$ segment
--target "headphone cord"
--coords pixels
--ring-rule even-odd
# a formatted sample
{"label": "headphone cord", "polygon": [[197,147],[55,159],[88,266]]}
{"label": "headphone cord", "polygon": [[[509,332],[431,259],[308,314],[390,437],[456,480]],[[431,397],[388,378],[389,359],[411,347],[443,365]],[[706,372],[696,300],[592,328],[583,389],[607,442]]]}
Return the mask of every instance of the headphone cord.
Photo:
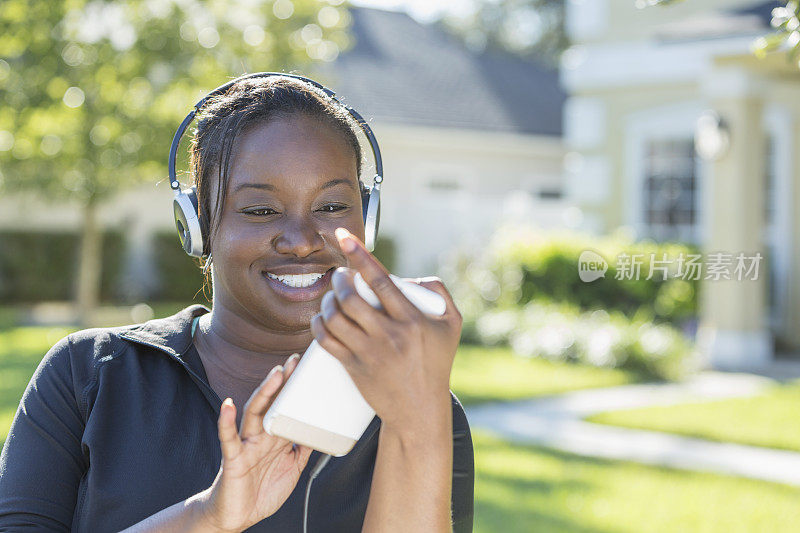
{"label": "headphone cord", "polygon": [[321,454],[310,475],[307,485],[305,497],[303,516],[303,532],[307,533],[308,508],[311,486],[314,480],[325,466],[331,457],[329,454]]}

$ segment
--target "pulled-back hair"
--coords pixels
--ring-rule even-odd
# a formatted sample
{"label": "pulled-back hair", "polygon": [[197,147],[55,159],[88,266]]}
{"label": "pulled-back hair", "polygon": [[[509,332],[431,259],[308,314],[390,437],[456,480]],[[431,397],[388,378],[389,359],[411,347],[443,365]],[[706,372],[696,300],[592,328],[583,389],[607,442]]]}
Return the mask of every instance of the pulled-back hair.
{"label": "pulled-back hair", "polygon": [[[197,189],[199,218],[204,234],[203,255],[210,254],[212,241],[220,224],[221,210],[227,195],[230,161],[237,136],[251,126],[268,122],[274,119],[301,115],[316,119],[342,133],[346,141],[353,149],[356,158],[359,183],[362,163],[362,153],[356,132],[361,128],[348,111],[319,88],[305,81],[287,76],[269,76],[243,79],[230,87],[226,92],[208,100],[198,115],[196,127],[190,150],[190,170]],[[211,209],[211,195],[213,180],[217,183],[215,209]]]}

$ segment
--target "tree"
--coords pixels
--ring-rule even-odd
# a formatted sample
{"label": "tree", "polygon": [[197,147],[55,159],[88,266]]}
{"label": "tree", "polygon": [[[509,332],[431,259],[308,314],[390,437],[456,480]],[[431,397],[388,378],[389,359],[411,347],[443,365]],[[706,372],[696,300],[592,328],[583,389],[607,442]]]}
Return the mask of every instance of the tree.
{"label": "tree", "polygon": [[246,0],[2,0],[0,14],[0,97],[5,104],[0,109],[0,188],[5,191],[32,190],[51,199],[70,199],[80,203],[83,217],[76,301],[82,325],[98,302],[101,235],[96,213],[98,204],[124,187],[165,176],[167,151],[172,134],[192,104],[213,87],[246,71],[294,69],[310,61],[331,61],[347,43],[348,15],[340,0],[276,0],[258,3]]}
{"label": "tree", "polygon": [[771,26],[776,29],[773,33],[758,39],[754,46],[757,57],[763,57],[768,53],[774,51],[785,51],[790,61],[797,62],[800,55],[800,1],[787,1],[784,7],[778,7],[772,10]]}
{"label": "tree", "polygon": [[[771,52],[785,52],[790,61],[797,62],[800,55],[800,1],[794,0],[784,1],[784,6],[775,7],[771,14],[771,25],[775,31],[756,40],[753,47],[754,52],[757,57],[762,58]],[[637,5],[641,4],[645,6],[656,5],[667,5],[680,2],[685,0],[637,0]]]}
{"label": "tree", "polygon": [[518,55],[524,58],[549,64],[553,66],[557,65],[560,53],[569,45],[564,28],[565,0],[471,0],[471,8],[466,10],[466,14],[457,15],[452,12],[444,16],[441,22],[448,29],[459,35],[473,48],[500,48]]}

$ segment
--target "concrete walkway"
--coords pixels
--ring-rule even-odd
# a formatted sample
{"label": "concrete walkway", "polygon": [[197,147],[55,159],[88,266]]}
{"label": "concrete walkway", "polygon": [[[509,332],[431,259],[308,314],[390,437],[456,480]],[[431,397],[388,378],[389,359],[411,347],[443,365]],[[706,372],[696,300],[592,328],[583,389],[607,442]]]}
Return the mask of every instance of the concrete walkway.
{"label": "concrete walkway", "polygon": [[609,388],[578,391],[561,395],[514,402],[486,404],[465,408],[471,427],[487,430],[511,441],[540,445],[581,455],[629,461],[699,471],[715,472],[800,486],[800,453],[739,444],[721,443],[658,432],[621,428],[586,422],[580,419],[595,413],[641,407],[671,405],[754,395],[776,382],[768,377],[750,374],[705,371],[682,383],[628,385]]}

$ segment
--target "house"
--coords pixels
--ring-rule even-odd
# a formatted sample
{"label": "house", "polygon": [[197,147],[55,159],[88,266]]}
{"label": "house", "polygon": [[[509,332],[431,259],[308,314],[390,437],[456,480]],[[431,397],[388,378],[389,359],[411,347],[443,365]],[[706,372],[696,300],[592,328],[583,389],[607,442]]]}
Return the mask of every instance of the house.
{"label": "house", "polygon": [[541,226],[558,226],[567,207],[562,200],[562,107],[566,96],[559,86],[558,72],[524,62],[506,53],[472,52],[455,37],[433,25],[422,24],[405,13],[354,7],[351,12],[355,45],[330,65],[319,65],[320,80],[343,96],[343,101],[365,115],[379,142],[384,162],[384,176],[380,233],[394,242],[397,249],[396,270],[410,276],[435,273],[438,255],[460,242],[471,240],[479,243],[509,211],[516,211],[516,217]]}
{"label": "house", "polygon": [[565,169],[566,197],[576,203],[584,213],[584,229],[600,233],[625,227],[637,237],[691,242],[700,247],[705,265],[726,263],[740,253],[749,258],[763,257],[760,274],[741,279],[703,273],[698,341],[709,366],[734,369],[755,368],[771,361],[777,352],[795,350],[800,342],[800,279],[793,275],[800,263],[800,242],[795,230],[800,222],[800,162],[796,155],[800,150],[800,70],[781,53],[755,58],[752,49],[755,40],[770,33],[771,10],[781,3],[746,0],[697,0],[653,7],[629,0],[568,0],[566,25],[573,46],[562,55],[561,80],[569,95],[564,112]]}
{"label": "house", "polygon": [[[562,199],[562,171],[561,112],[566,96],[559,86],[558,71],[525,63],[505,53],[475,52],[437,26],[417,22],[406,13],[351,7],[353,47],[340,54],[333,63],[313,65],[301,74],[320,80],[369,122],[381,146],[384,168],[380,238],[391,241],[395,249],[395,272],[405,276],[435,274],[439,254],[459,242],[489,234],[496,223],[509,216],[550,226],[560,225],[565,205]],[[161,176],[105,202],[97,218],[106,226],[124,227],[127,241],[125,295],[128,300],[158,298],[158,275],[153,256],[153,236],[160,232],[175,230],[172,208],[173,194]],[[69,204],[39,207],[39,199],[23,196],[0,199],[0,229],[19,228],[43,231],[80,227],[79,209]],[[164,139],[164,166],[170,139]],[[187,113],[194,102],[186,102]],[[180,247],[176,233],[175,248]]]}

